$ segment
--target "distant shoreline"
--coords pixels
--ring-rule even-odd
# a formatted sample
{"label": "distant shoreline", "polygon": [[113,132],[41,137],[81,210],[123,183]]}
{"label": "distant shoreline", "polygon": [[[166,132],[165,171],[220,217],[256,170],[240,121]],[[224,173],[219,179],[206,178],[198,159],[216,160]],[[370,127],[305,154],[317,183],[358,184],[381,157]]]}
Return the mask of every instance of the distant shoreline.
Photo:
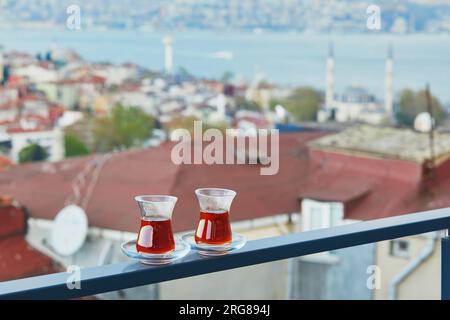
{"label": "distant shoreline", "polygon": [[47,29],[0,29],[0,42],[6,51],[15,50],[35,54],[44,52],[54,45],[75,50],[85,59],[92,62],[106,61],[116,64],[131,62],[152,70],[161,70],[163,66],[163,53],[162,37],[167,34],[174,36],[174,64],[175,70],[182,67],[197,78],[218,79],[226,72],[231,72],[238,77],[249,82],[259,73],[269,82],[285,87],[310,86],[324,91],[325,86],[325,62],[329,42],[333,40],[335,49],[335,86],[338,93],[350,85],[357,84],[366,88],[380,99],[384,97],[384,63],[389,43],[393,44],[394,56],[394,93],[406,88],[423,89],[426,83],[430,83],[432,92],[446,105],[450,103],[450,92],[447,87],[450,82],[450,34],[391,34],[375,32],[370,34],[318,34],[286,32],[275,32],[256,34],[249,32],[215,31],[210,30],[180,31],[99,30],[87,29],[72,31],[63,27]]}
{"label": "distant shoreline", "polygon": [[74,31],[68,30],[64,24],[33,23],[27,24],[10,24],[0,23],[0,33],[5,30],[28,31],[32,30],[35,31],[57,31],[80,32],[84,31],[107,32],[129,32],[158,33],[197,32],[227,34],[236,33],[251,34],[255,35],[272,34],[310,35],[315,36],[319,35],[324,36],[330,36],[335,35],[339,36],[364,35],[372,36],[376,35],[405,36],[417,35],[432,36],[450,36],[450,32],[407,32],[401,33],[381,30],[373,31],[368,30],[360,31],[362,30],[330,31],[320,31],[288,29],[276,29],[254,28],[195,28],[191,27],[173,28],[151,28],[147,27],[125,28],[113,28],[105,26],[82,26],[82,29]]}

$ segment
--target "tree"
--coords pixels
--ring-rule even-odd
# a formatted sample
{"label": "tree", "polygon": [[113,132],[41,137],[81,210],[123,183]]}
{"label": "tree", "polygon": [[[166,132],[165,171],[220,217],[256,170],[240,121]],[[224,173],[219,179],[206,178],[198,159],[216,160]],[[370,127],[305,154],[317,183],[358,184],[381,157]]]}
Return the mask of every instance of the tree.
{"label": "tree", "polygon": [[[178,129],[186,129],[193,137],[194,131],[194,122],[197,121],[201,121],[201,120],[193,116],[189,116],[185,117],[180,117],[173,120],[168,126],[169,132]],[[202,121],[202,126],[202,131],[204,132],[209,129],[218,129],[224,134],[229,125],[225,122],[214,122],[216,123],[206,122]]]}
{"label": "tree", "polygon": [[65,149],[65,156],[68,157],[72,157],[77,156],[86,155],[90,153],[89,149],[86,146],[77,135],[73,134],[74,133],[67,132],[64,137]]}
{"label": "tree", "polygon": [[221,82],[226,83],[226,84],[230,82],[234,77],[234,73],[228,70],[227,70],[222,74],[221,78]]}
{"label": "tree", "polygon": [[313,88],[309,87],[299,87],[294,90],[289,96],[283,99],[272,99],[269,104],[271,109],[274,109],[277,104],[281,105],[292,115],[295,120],[300,121],[312,121],[316,120],[317,116],[317,112],[319,108],[323,101],[323,97],[321,93]]}
{"label": "tree", "polygon": [[261,111],[261,108],[258,103],[254,102],[255,101],[250,101],[244,98],[240,97],[236,97],[235,101],[238,108],[239,109],[253,111]]}
{"label": "tree", "polygon": [[96,149],[101,152],[106,152],[111,151],[117,148],[129,148],[129,147],[142,145],[144,141],[150,138],[155,124],[155,119],[151,116],[147,114],[139,108],[135,107],[125,107],[121,105],[116,105],[108,115],[96,119],[94,125],[93,131]]}
{"label": "tree", "polygon": [[[405,89],[399,93],[399,101],[396,112],[396,116],[398,123],[403,125],[413,127],[415,118],[418,114],[423,112],[427,112],[426,90],[414,91],[409,89]],[[441,104],[437,98],[431,95],[431,102],[433,117],[437,125],[445,119],[445,113],[443,108]]]}
{"label": "tree", "polygon": [[190,72],[185,68],[186,67],[180,66],[177,71],[176,74],[181,77],[183,78],[187,78],[191,77],[191,76]]}
{"label": "tree", "polygon": [[42,161],[46,160],[49,156],[48,151],[43,147],[38,144],[30,144],[22,149],[18,154],[19,158],[19,163],[34,162]]}

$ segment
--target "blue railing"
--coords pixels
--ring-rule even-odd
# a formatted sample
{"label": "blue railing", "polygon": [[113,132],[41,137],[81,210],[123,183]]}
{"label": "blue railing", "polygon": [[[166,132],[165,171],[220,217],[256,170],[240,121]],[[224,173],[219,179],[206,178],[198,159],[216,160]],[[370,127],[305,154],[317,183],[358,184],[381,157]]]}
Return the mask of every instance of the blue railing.
{"label": "blue railing", "polygon": [[[448,230],[450,226],[450,208],[429,211],[350,224],[332,228],[296,233],[278,237],[250,241],[241,249],[229,254],[217,257],[203,257],[194,252],[189,253],[185,258],[170,265],[156,266],[146,266],[136,262],[122,263],[86,268],[81,269],[81,278],[80,289],[71,289],[67,286],[68,274],[64,272],[22,279],[0,283],[0,299],[62,299],[75,298],[156,283],[209,273],[237,268],[338,249],[439,230]],[[442,238],[442,264],[441,291],[442,299],[450,299],[450,238]]]}

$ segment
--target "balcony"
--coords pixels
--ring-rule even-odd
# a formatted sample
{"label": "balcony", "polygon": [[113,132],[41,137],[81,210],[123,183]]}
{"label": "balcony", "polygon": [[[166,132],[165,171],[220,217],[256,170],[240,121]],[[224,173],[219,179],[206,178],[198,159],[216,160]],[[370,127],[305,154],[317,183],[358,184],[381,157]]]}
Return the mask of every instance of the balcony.
{"label": "balcony", "polygon": [[[450,208],[440,209],[356,223],[330,228],[291,234],[283,236],[250,241],[240,250],[223,256],[207,258],[198,255],[195,251],[191,252],[183,259],[170,265],[158,266],[146,266],[136,262],[121,263],[81,269],[79,289],[67,285],[71,282],[71,274],[64,272],[0,283],[0,299],[70,299],[178,279],[280,260],[350,247],[429,232],[449,229],[450,223]],[[441,238],[441,298],[446,300],[450,298],[450,238],[446,237]]]}

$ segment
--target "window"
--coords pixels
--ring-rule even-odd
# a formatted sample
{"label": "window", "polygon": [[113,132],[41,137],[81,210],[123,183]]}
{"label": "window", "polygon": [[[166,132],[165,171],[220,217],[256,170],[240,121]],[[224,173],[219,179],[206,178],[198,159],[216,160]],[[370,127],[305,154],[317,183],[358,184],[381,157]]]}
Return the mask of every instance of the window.
{"label": "window", "polygon": [[343,217],[343,204],[338,202],[325,202],[317,201],[309,199],[305,199],[302,201],[301,210],[302,214],[303,230],[311,230],[336,226],[342,223]]}
{"label": "window", "polygon": [[[343,204],[338,202],[324,202],[308,199],[303,199],[301,206],[302,231],[305,231],[336,226],[342,224],[343,220]],[[302,257],[302,259],[317,263],[334,264],[339,260],[332,250],[328,252],[323,252]]]}
{"label": "window", "polygon": [[410,254],[410,245],[409,241],[405,240],[393,240],[391,241],[390,242],[390,255],[394,257],[409,258]]}

